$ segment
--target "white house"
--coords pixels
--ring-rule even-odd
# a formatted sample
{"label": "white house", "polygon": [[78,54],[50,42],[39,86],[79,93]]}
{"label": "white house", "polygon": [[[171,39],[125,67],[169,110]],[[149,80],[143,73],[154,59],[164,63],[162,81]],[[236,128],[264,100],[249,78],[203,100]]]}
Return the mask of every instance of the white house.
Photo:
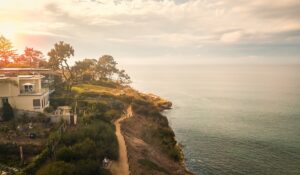
{"label": "white house", "polygon": [[77,114],[72,112],[72,107],[68,106],[59,106],[56,110],[54,114],[55,117],[52,117],[52,121],[55,122],[59,122],[61,119],[65,121],[69,124],[72,125],[76,125],[77,121]]}
{"label": "white house", "polygon": [[[8,102],[13,108],[17,109],[30,111],[43,112],[44,109],[49,106],[49,94],[53,92],[53,90],[49,90],[49,87],[43,87],[43,80],[45,76],[39,74],[27,75],[19,75],[14,72],[14,73],[6,75],[1,73],[0,78],[0,109],[4,102]],[[0,70],[8,72],[12,69],[0,69]],[[21,68],[17,71],[25,70]]]}

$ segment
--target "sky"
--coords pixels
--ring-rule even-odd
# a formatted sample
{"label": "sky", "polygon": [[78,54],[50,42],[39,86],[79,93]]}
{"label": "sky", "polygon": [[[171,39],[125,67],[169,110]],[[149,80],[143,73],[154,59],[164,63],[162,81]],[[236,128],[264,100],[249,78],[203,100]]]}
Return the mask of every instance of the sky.
{"label": "sky", "polygon": [[63,0],[0,0],[0,33],[12,41],[15,47],[20,52],[26,47],[31,47],[43,51],[45,55],[57,41],[64,41],[71,44],[75,50],[75,55],[73,61],[85,58],[98,58],[102,55],[109,54],[115,57],[118,62],[125,64],[161,64],[173,63],[177,64],[212,63],[220,64],[225,63],[262,63],[287,64],[300,63],[300,0],[294,0]]}

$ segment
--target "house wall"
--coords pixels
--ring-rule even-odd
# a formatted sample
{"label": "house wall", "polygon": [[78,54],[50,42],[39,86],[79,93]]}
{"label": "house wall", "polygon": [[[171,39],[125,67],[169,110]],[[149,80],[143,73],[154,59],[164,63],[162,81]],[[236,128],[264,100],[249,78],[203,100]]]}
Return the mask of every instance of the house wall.
{"label": "house wall", "polygon": [[[47,93],[41,96],[33,96],[35,95],[29,96],[18,96],[9,98],[9,102],[13,108],[30,111],[43,112],[44,109],[49,106],[49,94]],[[36,99],[40,100],[40,106],[38,107],[34,107],[33,104],[33,100]]]}
{"label": "house wall", "polygon": [[[3,97],[10,97],[19,95],[19,87],[14,85],[10,83],[0,83],[0,98]],[[10,79],[14,80],[18,82],[18,78],[12,78]]]}
{"label": "house wall", "polygon": [[[12,98],[19,95],[19,87],[14,85],[10,83],[0,83],[0,109],[3,105],[2,102],[2,98],[8,98],[9,103],[13,106],[14,104],[14,100],[12,100]],[[18,82],[18,78],[9,78],[16,81],[17,82]]]}
{"label": "house wall", "polygon": [[0,92],[0,97],[6,97],[11,96],[10,93],[10,84],[4,83],[0,83],[0,87],[1,91]]}
{"label": "house wall", "polygon": [[[0,83],[0,109],[3,105],[2,104],[2,99],[3,97],[8,98],[8,101],[12,107],[18,109],[22,110],[39,112],[43,112],[44,109],[49,106],[49,92],[42,95],[20,95],[20,91],[24,83],[30,83],[35,84],[34,90],[38,92],[42,91],[41,90],[41,79],[20,79],[17,77],[12,77],[14,78],[9,78],[16,81],[17,81],[19,86],[14,86],[13,84],[9,83]],[[41,104],[39,108],[34,108],[33,103],[34,98],[35,99],[39,99]]]}

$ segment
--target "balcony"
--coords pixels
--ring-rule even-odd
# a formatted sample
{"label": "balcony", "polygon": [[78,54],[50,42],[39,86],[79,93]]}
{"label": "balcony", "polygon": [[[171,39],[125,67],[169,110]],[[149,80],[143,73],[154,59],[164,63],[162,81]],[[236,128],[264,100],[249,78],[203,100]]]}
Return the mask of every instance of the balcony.
{"label": "balcony", "polygon": [[26,89],[28,90],[22,89],[20,91],[20,95],[42,95],[48,92],[49,92],[49,88],[42,88],[38,90],[36,89],[31,89],[33,90]]}

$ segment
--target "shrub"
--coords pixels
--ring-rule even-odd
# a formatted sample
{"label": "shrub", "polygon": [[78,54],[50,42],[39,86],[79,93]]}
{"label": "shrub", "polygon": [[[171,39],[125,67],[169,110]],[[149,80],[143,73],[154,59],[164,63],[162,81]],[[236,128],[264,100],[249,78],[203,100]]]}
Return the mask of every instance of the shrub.
{"label": "shrub", "polygon": [[108,175],[110,174],[108,170],[103,170],[105,169],[100,168],[99,164],[100,163],[94,160],[89,160],[89,159],[87,160],[81,160],[77,162],[76,163],[76,175]]}
{"label": "shrub", "polygon": [[75,173],[75,166],[69,163],[68,163],[61,161],[55,161],[57,162],[52,162],[46,165],[39,170],[38,171],[36,174],[39,175],[74,175]]}
{"label": "shrub", "polygon": [[71,148],[64,146],[62,147],[57,151],[56,155],[56,159],[59,160],[67,162],[70,162],[78,159],[78,154],[71,149]]}
{"label": "shrub", "polygon": [[[110,123],[99,120],[94,120],[89,124],[84,126],[80,126],[80,129],[65,133],[62,138],[61,143],[72,147],[77,153],[81,152],[80,159],[85,158],[83,159],[89,158],[89,152],[93,155],[97,154],[97,158],[102,159],[105,157],[115,160],[118,158],[118,144],[117,139],[115,135],[115,131],[114,126]],[[95,150],[90,152],[88,151],[89,146],[94,146],[95,143],[96,147]],[[86,140],[83,143],[82,140]],[[82,151],[78,151],[79,148]],[[87,153],[81,153],[85,151]],[[92,156],[91,159],[95,157]],[[87,145],[88,142],[90,145]]]}
{"label": "shrub", "polygon": [[72,132],[68,132],[63,135],[62,138],[61,142],[66,145],[69,146],[70,146],[78,142],[84,138],[84,137],[83,133],[78,131],[73,131],[75,132],[70,133]]}
{"label": "shrub", "polygon": [[111,121],[119,117],[120,117],[121,113],[118,111],[111,109],[113,110],[109,110],[104,113],[104,117],[109,121]]}
{"label": "shrub", "polygon": [[167,150],[167,154],[175,161],[181,161],[182,157],[181,158],[181,153],[180,148],[176,145],[174,146],[173,146],[169,149]]}
{"label": "shrub", "polygon": [[112,108],[116,110],[122,111],[124,108],[124,106],[122,102],[118,100],[113,100],[111,104]]}
{"label": "shrub", "polygon": [[23,169],[23,172],[26,174],[31,174],[37,170],[38,168],[39,167],[46,161],[50,154],[50,153],[49,149],[44,149],[39,155],[34,158],[33,162],[32,162]]}
{"label": "shrub", "polygon": [[82,142],[78,143],[74,145],[73,145],[71,149],[76,152],[78,156],[77,158],[80,159],[96,159],[98,158],[97,149],[96,143],[92,140],[88,138],[87,138]]}
{"label": "shrub", "polygon": [[154,170],[157,171],[162,172],[169,175],[170,173],[166,170],[155,163],[147,159],[140,159],[139,158],[138,163],[150,170]]}
{"label": "shrub", "polygon": [[99,81],[94,81],[90,84],[97,85],[107,87],[114,88],[118,87],[118,84],[112,81],[106,80],[108,81],[102,80],[97,80]]}
{"label": "shrub", "polygon": [[49,113],[51,113],[55,111],[56,110],[52,107],[54,106],[48,106],[50,107],[46,107],[44,110],[44,112]]}

